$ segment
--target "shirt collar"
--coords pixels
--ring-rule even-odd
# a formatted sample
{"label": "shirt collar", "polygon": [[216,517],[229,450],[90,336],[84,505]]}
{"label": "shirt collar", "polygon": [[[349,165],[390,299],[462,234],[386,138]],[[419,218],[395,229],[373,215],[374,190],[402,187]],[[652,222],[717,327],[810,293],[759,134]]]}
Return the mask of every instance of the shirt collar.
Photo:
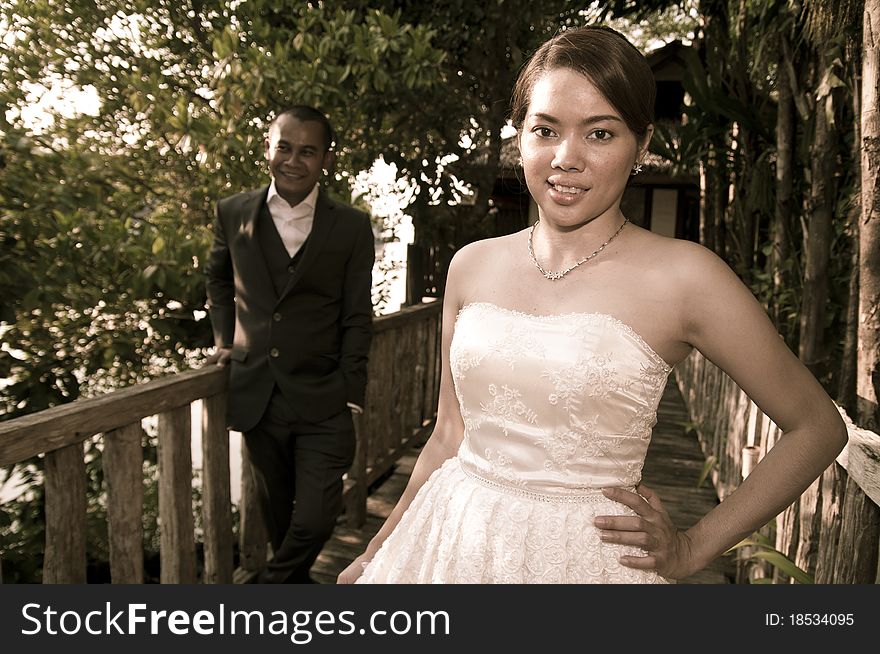
{"label": "shirt collar", "polygon": [[[315,208],[319,191],[319,185],[317,182],[314,187],[302,202],[294,206],[313,212]],[[266,201],[267,204],[280,202],[282,207],[293,208],[277,191],[274,178],[270,185]]]}

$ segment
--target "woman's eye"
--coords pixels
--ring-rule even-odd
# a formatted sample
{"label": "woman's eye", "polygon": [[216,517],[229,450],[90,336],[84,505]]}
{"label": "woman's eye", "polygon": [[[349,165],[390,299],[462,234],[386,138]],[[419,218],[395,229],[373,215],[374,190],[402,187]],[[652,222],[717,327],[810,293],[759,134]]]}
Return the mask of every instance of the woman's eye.
{"label": "woman's eye", "polygon": [[612,134],[606,130],[602,129],[598,129],[593,131],[592,136],[598,140],[607,140],[611,138]]}
{"label": "woman's eye", "polygon": [[538,127],[533,130],[534,134],[535,133],[539,136],[544,138],[551,137],[555,134],[553,132],[550,128],[544,127]]}

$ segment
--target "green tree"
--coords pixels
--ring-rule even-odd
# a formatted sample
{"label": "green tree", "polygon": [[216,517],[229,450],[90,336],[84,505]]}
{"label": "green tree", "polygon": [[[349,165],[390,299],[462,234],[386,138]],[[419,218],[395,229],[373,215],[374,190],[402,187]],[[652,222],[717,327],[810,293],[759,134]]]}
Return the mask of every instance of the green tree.
{"label": "green tree", "polygon": [[[346,189],[345,177],[368,166],[393,133],[366,129],[367,119],[382,113],[404,115],[418,97],[438,84],[435,71],[444,54],[431,46],[431,30],[402,24],[398,17],[367,9],[360,13],[286,2],[69,2],[5,2],[2,16],[15,38],[4,45],[0,108],[12,118],[0,124],[4,138],[0,180],[3,311],[6,341],[0,371],[14,382],[2,390],[6,417],[37,410],[118,384],[172,371],[186,363],[186,352],[208,343],[206,323],[193,320],[204,304],[199,264],[209,244],[212,206],[217,197],[257,185],[266,177],[260,161],[267,116],[292,102],[316,104],[332,115],[340,130],[338,193]],[[101,105],[95,115],[56,113],[41,135],[27,129],[21,116],[39,84],[95,90]]]}
{"label": "green tree", "polygon": [[[0,4],[0,20],[5,36],[0,54],[0,327],[4,345],[0,351],[0,409],[4,420],[189,366],[211,339],[204,317],[204,283],[199,266],[211,240],[212,205],[218,197],[263,183],[262,142],[267,116],[293,102],[314,103],[330,114],[339,128],[339,169],[334,179],[336,192],[346,192],[346,176],[368,166],[391,133],[366,130],[367,119],[380,112],[405,114],[420,95],[439,85],[436,70],[445,55],[431,45],[431,31],[371,9],[360,13],[290,2],[271,3],[136,1],[119,0],[40,2],[9,0]],[[20,552],[26,542],[34,560],[41,547],[41,495],[36,491],[26,501],[3,506],[4,550]],[[72,98],[77,90],[91,90],[100,101],[96,111],[76,112],[62,106],[51,111],[39,128],[29,125],[24,115],[48,87]],[[100,454],[91,447],[87,457],[95,508],[101,488]],[[39,459],[18,466],[33,487],[41,479]],[[102,552],[101,533],[90,534],[89,551]]]}

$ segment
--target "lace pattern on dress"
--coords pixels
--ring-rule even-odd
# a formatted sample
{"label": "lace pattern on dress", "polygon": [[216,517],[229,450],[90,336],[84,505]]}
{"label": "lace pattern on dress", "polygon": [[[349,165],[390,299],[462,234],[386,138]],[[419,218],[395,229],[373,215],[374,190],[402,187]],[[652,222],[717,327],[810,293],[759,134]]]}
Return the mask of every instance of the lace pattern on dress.
{"label": "lace pattern on dress", "polygon": [[495,384],[490,384],[487,389],[493,401],[486,403],[481,403],[482,410],[500,426],[505,436],[509,435],[508,424],[515,423],[518,418],[530,424],[537,424],[537,414],[522,401],[520,391],[502,384],[500,391]]}
{"label": "lace pattern on dress", "polygon": [[[670,368],[628,325],[604,313],[579,313],[539,316],[498,307],[490,303],[471,303],[460,309],[450,354],[450,362],[468,443],[477,438],[481,444],[473,453],[476,471],[507,485],[525,486],[522,448],[515,456],[494,434],[508,439],[515,429],[520,444],[530,440],[542,455],[532,459],[533,470],[543,470],[570,484],[594,462],[603,461],[604,472],[615,470],[614,482],[623,486],[639,482],[643,458],[638,451],[645,448],[656,420],[656,408]],[[607,401],[623,419],[615,424],[592,412],[598,403]],[[472,378],[470,373],[480,367],[480,375]],[[640,443],[633,451],[633,441]]]}
{"label": "lace pattern on dress", "polygon": [[619,563],[620,556],[644,556],[640,548],[602,542],[592,520],[598,515],[632,515],[631,510],[598,494],[582,493],[583,498],[546,498],[495,487],[464,472],[456,456],[436,471],[418,493],[393,533],[383,544],[356,583],[507,583],[638,584],[667,583],[655,572],[628,568]]}
{"label": "lace pattern on dress", "polygon": [[552,431],[546,432],[536,441],[546,452],[547,458],[544,463],[545,469],[567,474],[569,465],[586,462],[605,455],[610,446],[598,428],[598,416],[588,420],[583,420],[571,414],[569,427],[559,427]]}

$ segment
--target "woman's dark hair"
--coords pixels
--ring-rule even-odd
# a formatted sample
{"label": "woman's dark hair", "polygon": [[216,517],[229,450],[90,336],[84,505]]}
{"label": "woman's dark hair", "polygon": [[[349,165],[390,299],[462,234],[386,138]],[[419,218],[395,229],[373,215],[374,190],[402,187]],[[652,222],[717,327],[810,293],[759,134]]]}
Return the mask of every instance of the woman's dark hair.
{"label": "woman's dark hair", "polygon": [[281,117],[286,115],[296,119],[302,122],[318,122],[323,128],[325,144],[325,148],[328,152],[334,143],[335,139],[335,135],[328,119],[326,115],[316,108],[306,105],[295,105],[285,109],[278,114],[270,124],[270,128]]}
{"label": "woman's dark hair", "polygon": [[618,112],[628,127],[640,141],[645,137],[648,125],[653,122],[656,85],[652,71],[645,58],[622,34],[603,26],[587,26],[561,32],[540,46],[521,70],[513,90],[511,105],[511,121],[518,131],[524,122],[533,87],[540,76],[547,71],[560,68],[570,69],[587,77]]}

